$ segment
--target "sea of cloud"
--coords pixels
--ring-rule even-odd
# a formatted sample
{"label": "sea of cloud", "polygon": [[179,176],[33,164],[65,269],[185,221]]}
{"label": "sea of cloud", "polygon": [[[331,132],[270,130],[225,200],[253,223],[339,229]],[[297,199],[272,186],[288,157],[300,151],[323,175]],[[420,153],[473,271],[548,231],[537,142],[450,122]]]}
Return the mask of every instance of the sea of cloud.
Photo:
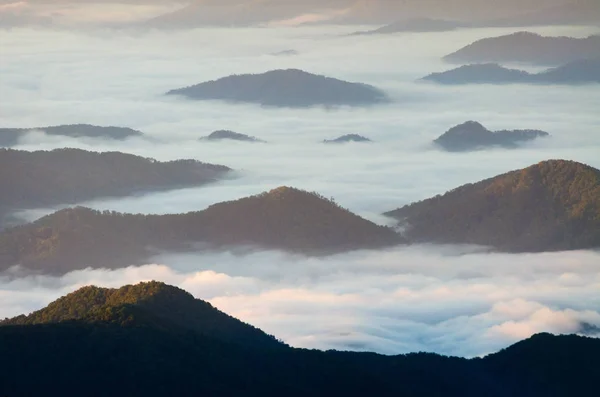
{"label": "sea of cloud", "polygon": [[[0,111],[2,127],[27,127],[79,123],[125,126],[142,130],[149,138],[118,141],[64,139],[33,132],[17,148],[31,150],[73,147],[99,151],[116,150],[164,160],[187,158],[228,165],[236,170],[235,177],[210,186],[81,203],[96,208],[127,212],[166,213],[193,211],[221,201],[235,199],[283,185],[318,191],[365,217],[384,224],[382,212],[473,182],[548,159],[559,158],[580,161],[600,168],[600,137],[597,132],[600,91],[596,86],[565,87],[505,86],[441,87],[414,81],[427,74],[449,68],[439,58],[479,38],[513,32],[508,29],[479,29],[440,33],[348,37],[350,32],[371,27],[208,29],[172,32],[100,29],[81,31],[15,28],[0,35]],[[598,325],[599,253],[583,252],[513,255],[465,253],[463,248],[417,247],[381,252],[368,252],[317,259],[300,258],[272,252],[245,254],[221,253],[157,257],[155,265],[111,271],[93,270],[71,273],[61,278],[4,276],[0,280],[0,317],[38,309],[57,297],[87,283],[113,286],[156,278],[179,285],[227,312],[266,330],[295,346],[365,350],[393,353],[421,350],[464,355],[482,355],[539,331],[576,332],[583,322]],[[395,100],[392,104],[369,108],[307,109],[278,109],[218,102],[192,102],[162,95],[168,90],[236,73],[261,72],[277,68],[297,68],[338,78],[372,84],[386,91]],[[549,131],[553,136],[513,151],[495,150],[458,154],[443,153],[431,147],[431,141],[455,124],[476,119],[491,129],[535,128]],[[196,139],[218,129],[230,129],[269,141],[265,144],[200,142]],[[320,141],[355,132],[375,140],[369,144],[323,145]],[[572,27],[528,29],[548,35],[586,36],[595,30]],[[26,221],[53,211],[52,207],[18,213]],[[274,57],[273,53],[293,48],[299,55]]]}
{"label": "sea of cloud", "polygon": [[44,306],[51,301],[82,286],[91,284],[108,287],[116,287],[141,281],[158,280],[181,287],[225,312],[254,325],[296,347],[366,351],[394,354],[423,351],[472,357],[493,352],[539,332],[580,333],[600,327],[600,267],[600,252],[566,252],[520,255],[484,253],[472,247],[413,246],[384,251],[367,251],[322,258],[309,258],[277,252],[225,253],[166,255],[156,258],[151,265],[113,270],[89,270],[72,272],[62,277],[36,276],[20,277],[0,276],[0,318],[29,312]]}

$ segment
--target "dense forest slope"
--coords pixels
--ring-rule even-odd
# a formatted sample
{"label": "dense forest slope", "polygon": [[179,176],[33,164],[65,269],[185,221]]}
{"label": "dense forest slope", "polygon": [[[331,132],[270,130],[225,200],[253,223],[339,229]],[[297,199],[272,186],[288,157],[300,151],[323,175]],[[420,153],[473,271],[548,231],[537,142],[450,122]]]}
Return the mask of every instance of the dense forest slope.
{"label": "dense forest slope", "polygon": [[397,219],[408,227],[406,235],[411,241],[422,242],[476,244],[494,247],[500,250],[514,252],[533,252],[596,248],[600,247],[600,170],[572,161],[550,160],[473,184],[468,184],[441,195],[397,209],[386,214]]}
{"label": "dense forest slope", "polygon": [[315,255],[369,248],[377,248],[401,243],[403,239],[390,229],[377,225],[358,216],[317,194],[286,187],[281,187],[259,195],[213,205],[202,211],[172,215],[137,215],[95,211],[81,207],[59,211],[30,224],[9,229],[0,234],[0,270],[17,264],[50,273],[61,273],[90,266],[97,267],[119,267],[142,263],[152,254],[151,248],[176,251],[202,248],[201,243],[214,247],[248,245]]}
{"label": "dense forest slope", "polygon": [[56,205],[64,203],[75,203],[79,201],[108,196],[122,196],[139,192],[205,184],[222,178],[231,170],[224,166],[208,164],[192,160],[182,160],[167,162],[159,162],[155,160],[118,152],[97,153],[76,149],[63,149],[31,152],[8,149],[0,149],[0,185],[4,187],[0,191],[0,218],[12,210]]}
{"label": "dense forest slope", "polygon": [[93,387],[93,395],[129,396],[196,395],[225,396],[321,396],[344,395],[352,396],[511,397],[556,397],[593,395],[600,372],[600,340],[586,337],[540,334],[482,359],[467,359],[422,353],[385,357],[377,354],[295,349],[278,342],[274,338],[215,309],[205,302],[194,299],[179,289],[152,281],[115,290],[86,287],[57,301],[28,317],[22,316],[0,323],[0,369],[3,375],[0,394],[9,396],[42,395],[78,396]]}
{"label": "dense forest slope", "polygon": [[519,144],[539,138],[550,136],[547,132],[536,130],[512,130],[490,131],[481,124],[474,121],[468,121],[459,125],[455,126],[433,141],[435,145],[445,150],[454,152],[478,150],[494,147],[501,147],[511,149],[518,148]]}
{"label": "dense forest slope", "polygon": [[481,39],[455,52],[444,57],[445,61],[456,63],[494,63],[515,62],[555,66],[561,65],[578,60],[591,59],[600,57],[600,36],[590,36],[586,38],[560,37],[548,37],[528,32],[519,32],[499,37]]}
{"label": "dense forest slope", "polygon": [[207,302],[196,299],[184,290],[158,282],[148,282],[135,285],[129,285],[116,289],[99,288],[94,286],[84,287],[51,303],[45,308],[27,315],[23,315],[1,322],[0,325],[28,325],[58,323],[79,320],[88,323],[110,323],[132,327],[153,327],[173,332],[194,331],[206,336],[224,341],[266,348],[283,346],[275,338],[216,309]]}
{"label": "dense forest slope", "polygon": [[178,95],[197,100],[221,100],[235,102],[257,103],[264,106],[283,107],[342,106],[342,105],[357,106],[377,104],[390,101],[384,93],[375,87],[360,83],[354,83],[314,74],[295,69],[269,71],[262,74],[252,74],[234,75],[184,88],[169,91],[166,95]]}
{"label": "dense forest slope", "polygon": [[516,84],[575,85],[591,83],[600,83],[600,58],[597,59],[589,59],[574,61],[562,66],[550,69],[537,73],[530,73],[520,70],[506,68],[494,63],[478,64],[465,65],[445,72],[431,74],[421,79],[441,84],[455,85],[464,84]]}
{"label": "dense forest slope", "polygon": [[98,138],[122,140],[132,137],[144,136],[141,132],[130,128],[118,127],[106,127],[84,124],[76,124],[74,125],[65,125],[44,127],[26,128],[0,128],[0,146],[9,147],[17,145],[20,139],[26,134],[32,131],[44,131],[46,135],[73,137],[77,138],[79,137]]}

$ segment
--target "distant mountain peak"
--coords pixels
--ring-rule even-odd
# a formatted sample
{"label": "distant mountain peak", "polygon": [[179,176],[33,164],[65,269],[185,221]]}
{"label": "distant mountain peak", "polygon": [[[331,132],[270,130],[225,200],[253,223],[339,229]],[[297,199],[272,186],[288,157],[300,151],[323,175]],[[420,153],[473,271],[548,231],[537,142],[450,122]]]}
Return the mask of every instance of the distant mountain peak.
{"label": "distant mountain peak", "polygon": [[490,131],[480,123],[472,120],[453,127],[436,139],[434,140],[434,144],[448,151],[463,151],[476,150],[493,147],[516,148],[521,143],[533,140],[542,137],[550,136],[547,132],[539,130],[512,130]]}
{"label": "distant mountain peak", "polygon": [[220,100],[237,103],[256,103],[263,106],[280,107],[345,106],[364,106],[391,102],[389,98],[381,89],[362,83],[356,83],[311,73],[298,69],[277,69],[258,74],[236,74],[182,88],[169,91],[165,95],[179,95],[195,100]]}
{"label": "distant mountain peak", "polygon": [[327,143],[338,143],[357,142],[372,142],[370,139],[360,135],[356,134],[347,134],[331,140],[325,140],[322,142]]}
{"label": "distant mountain peak", "polygon": [[239,133],[229,130],[216,130],[207,136],[199,139],[202,140],[214,141],[229,140],[250,142],[265,142],[257,138],[244,134]]}

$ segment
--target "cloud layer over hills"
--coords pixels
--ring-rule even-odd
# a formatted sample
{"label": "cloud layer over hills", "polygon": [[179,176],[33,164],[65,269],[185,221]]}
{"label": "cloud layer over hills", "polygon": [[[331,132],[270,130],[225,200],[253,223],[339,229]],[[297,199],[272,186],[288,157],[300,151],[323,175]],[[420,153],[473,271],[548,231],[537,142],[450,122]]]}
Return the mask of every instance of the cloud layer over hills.
{"label": "cloud layer over hills", "polygon": [[[94,208],[128,212],[163,213],[199,210],[216,202],[235,199],[283,185],[320,192],[361,215],[384,224],[381,213],[453,188],[551,158],[574,160],[599,168],[600,141],[597,133],[600,93],[596,87],[459,87],[438,87],[413,82],[426,72],[444,69],[439,57],[481,38],[510,33],[511,29],[491,29],[390,37],[347,37],[356,27],[287,29],[212,29],[165,33],[161,32],[136,33],[43,31],[16,29],[0,34],[0,47],[10,62],[0,63],[0,103],[4,128],[82,123],[131,127],[153,138],[144,141],[134,138],[126,142],[50,137],[37,132],[28,135],[18,148],[32,150],[69,146],[97,150],[120,150],[163,160],[190,158],[226,165],[240,172],[240,178],[201,188],[89,203]],[[462,355],[477,355],[493,351],[539,331],[576,332],[600,326],[598,253],[590,252],[514,255],[473,253],[457,256],[464,248],[416,247],[308,260],[272,252],[219,253],[156,258],[153,265],[114,271],[80,271],[58,278],[13,273],[0,276],[0,316],[10,316],[40,308],[53,299],[84,284],[119,286],[128,282],[157,279],[176,284],[215,304],[218,308],[264,329],[297,346],[377,351],[391,353],[425,350]],[[257,106],[181,101],[162,95],[169,89],[236,73],[258,73],[278,68],[296,68],[383,87],[395,101],[391,104],[365,110],[264,109]],[[549,131],[553,136],[514,152],[500,149],[475,153],[447,154],[431,148],[431,141],[452,126],[467,120],[479,120],[490,129],[527,128]],[[261,146],[234,142],[207,143],[197,139],[219,129],[229,129],[269,141]],[[321,140],[352,133],[370,137],[373,144],[322,145]],[[566,27],[533,29],[541,34],[587,36],[594,30]],[[280,58],[269,54],[291,48],[299,54]],[[31,219],[53,210],[41,209],[20,214]]]}

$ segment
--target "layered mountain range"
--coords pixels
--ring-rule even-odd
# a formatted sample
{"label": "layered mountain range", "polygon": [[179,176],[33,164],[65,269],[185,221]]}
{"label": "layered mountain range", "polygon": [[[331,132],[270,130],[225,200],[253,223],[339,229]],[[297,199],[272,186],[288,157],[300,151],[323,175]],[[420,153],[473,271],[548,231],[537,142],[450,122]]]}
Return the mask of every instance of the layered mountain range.
{"label": "layered mountain range", "polygon": [[484,358],[466,359],[425,353],[391,356],[363,353],[308,350],[289,347],[275,338],[216,309],[207,302],[196,299],[181,289],[155,281],[113,289],[84,287],[29,315],[0,321],[0,350],[3,379],[0,390],[3,395],[26,395],[59,394],[63,396],[78,396],[93,385],[93,394],[120,396],[188,395],[305,396],[355,395],[468,397],[473,396],[507,397],[574,396],[593,395],[600,370],[600,340],[581,336],[558,336],[539,334]]}
{"label": "layered mountain range", "polygon": [[433,73],[421,79],[441,84],[453,85],[470,84],[532,84],[555,85],[576,85],[594,83],[600,83],[600,58],[573,61],[568,64],[537,73],[531,73],[516,69],[507,68],[495,63],[474,64],[466,65],[440,73]]}

